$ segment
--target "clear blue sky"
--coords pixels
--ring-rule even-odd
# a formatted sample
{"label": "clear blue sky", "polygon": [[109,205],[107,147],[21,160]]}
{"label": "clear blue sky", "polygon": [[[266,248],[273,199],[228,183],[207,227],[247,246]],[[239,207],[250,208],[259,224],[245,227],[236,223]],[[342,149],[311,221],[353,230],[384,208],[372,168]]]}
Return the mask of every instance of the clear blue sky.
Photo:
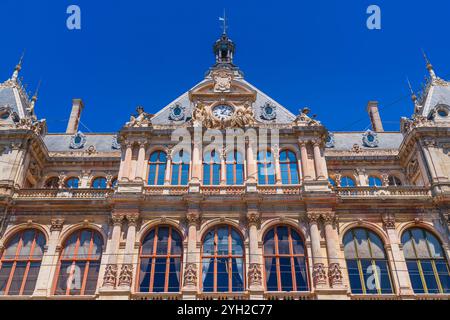
{"label": "clear blue sky", "polygon": [[[330,130],[364,130],[370,125],[365,108],[368,100],[380,100],[382,118],[387,130],[398,130],[400,116],[410,116],[413,109],[405,79],[409,76],[415,88],[419,89],[426,72],[420,48],[426,50],[439,76],[450,78],[448,28],[449,0],[408,1],[404,0],[388,1],[323,1],[258,1],[254,0],[164,1],[132,0],[123,1],[63,0],[0,0],[1,47],[0,52],[0,81],[6,80],[10,75],[22,51],[27,50],[22,75],[31,91],[42,77],[43,82],[36,110],[39,117],[47,119],[50,132],[64,132],[70,111],[72,98],[83,98],[86,106],[82,116],[82,123],[95,132],[116,132],[134,111],[137,105],[143,105],[148,113],[156,112],[202,79],[206,70],[213,64],[212,44],[219,36],[221,31],[218,18],[226,7],[229,18],[229,35],[237,45],[235,62],[245,73],[247,80],[295,113],[307,105]],[[80,5],[82,13],[82,31],[69,31],[66,27],[66,8],[71,4]],[[380,5],[382,12],[382,31],[371,31],[366,28],[366,9],[371,4]]]}

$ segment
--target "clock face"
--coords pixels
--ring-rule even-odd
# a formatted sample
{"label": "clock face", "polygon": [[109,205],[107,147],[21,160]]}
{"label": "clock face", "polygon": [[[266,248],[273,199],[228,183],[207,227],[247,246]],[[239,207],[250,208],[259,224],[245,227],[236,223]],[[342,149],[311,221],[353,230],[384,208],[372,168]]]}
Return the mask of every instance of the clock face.
{"label": "clock face", "polygon": [[234,108],[228,105],[217,105],[219,106],[215,106],[212,110],[212,113],[214,116],[220,120],[227,120],[231,118],[234,112]]}

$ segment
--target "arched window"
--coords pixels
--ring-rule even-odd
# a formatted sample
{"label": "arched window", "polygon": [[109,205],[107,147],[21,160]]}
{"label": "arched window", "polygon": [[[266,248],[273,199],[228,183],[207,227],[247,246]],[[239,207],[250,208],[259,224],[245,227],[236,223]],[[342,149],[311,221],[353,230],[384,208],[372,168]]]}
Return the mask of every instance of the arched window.
{"label": "arched window", "polygon": [[372,187],[380,187],[382,186],[382,182],[381,179],[375,176],[369,176],[369,186]]}
{"label": "arched window", "polygon": [[34,291],[41,264],[45,243],[45,238],[41,231],[33,229],[27,229],[17,233],[7,242],[1,258],[0,273],[0,295],[32,295]]}
{"label": "arched window", "polygon": [[244,161],[241,153],[235,150],[227,154],[226,165],[226,171],[227,185],[242,185],[244,182]]}
{"label": "arched window", "polygon": [[264,238],[264,258],[265,264],[266,286],[268,291],[308,291],[309,289],[306,262],[306,258],[304,241],[300,236],[293,228],[286,226],[277,226],[267,232]]}
{"label": "arched window", "polygon": [[52,177],[46,180],[44,187],[50,189],[58,189],[59,187],[59,178],[57,177]]}
{"label": "arched window", "polygon": [[116,187],[118,182],[118,178],[113,178],[111,182],[111,187],[114,188]]}
{"label": "arched window", "polygon": [[382,240],[372,231],[362,228],[356,228],[347,232],[344,237],[344,250],[350,283],[352,294],[388,294],[392,293],[392,287],[389,269],[385,252]]}
{"label": "arched window", "polygon": [[102,236],[96,231],[89,229],[83,229],[74,232],[65,242],[59,261],[56,273],[56,279],[54,293],[56,295],[93,295],[96,291],[99,272],[103,246]]}
{"label": "arched window", "polygon": [[220,155],[216,150],[212,150],[204,155],[203,166],[203,185],[220,185],[221,168],[221,164]]}
{"label": "arched window", "polygon": [[183,247],[181,235],[172,226],[159,226],[149,231],[142,243],[140,250],[139,292],[180,292],[180,274],[182,258],[182,251]]}
{"label": "arched window", "polygon": [[429,232],[420,228],[413,228],[405,231],[402,236],[403,250],[407,265],[409,274],[414,292],[418,294],[437,294],[450,293],[450,275],[449,266],[446,260],[441,244],[437,238]]}
{"label": "arched window", "polygon": [[281,175],[282,184],[299,184],[299,174],[298,167],[297,158],[294,152],[288,150],[284,150],[280,152],[280,160],[279,158]]}
{"label": "arched window", "polygon": [[272,153],[269,151],[259,151],[257,156],[258,170],[258,183],[261,185],[268,185],[275,184],[275,172],[274,159]]}
{"label": "arched window", "polygon": [[92,182],[92,188],[97,189],[106,189],[107,185],[107,181],[106,178],[102,177],[97,177],[99,178],[95,178]]}
{"label": "arched window", "polygon": [[353,179],[347,176],[343,176],[340,181],[340,186],[343,187],[355,187],[355,183]]}
{"label": "arched window", "polygon": [[230,226],[217,226],[208,231],[203,240],[202,253],[202,283],[204,292],[239,292],[244,291],[244,286],[245,278],[244,271],[245,269],[244,250],[242,238],[236,230]]}
{"label": "arched window", "polygon": [[175,153],[172,160],[172,166],[171,185],[187,185],[189,181],[190,154],[184,151],[185,150],[181,150]]}
{"label": "arched window", "polygon": [[70,177],[72,178],[67,179],[65,183],[65,186],[70,189],[78,189],[79,185],[79,178],[75,177]]}
{"label": "arched window", "polygon": [[164,185],[167,157],[166,153],[162,151],[155,151],[150,155],[149,164],[148,185]]}
{"label": "arched window", "polygon": [[397,177],[392,175],[388,177],[389,185],[390,186],[401,186],[402,184],[401,180]]}

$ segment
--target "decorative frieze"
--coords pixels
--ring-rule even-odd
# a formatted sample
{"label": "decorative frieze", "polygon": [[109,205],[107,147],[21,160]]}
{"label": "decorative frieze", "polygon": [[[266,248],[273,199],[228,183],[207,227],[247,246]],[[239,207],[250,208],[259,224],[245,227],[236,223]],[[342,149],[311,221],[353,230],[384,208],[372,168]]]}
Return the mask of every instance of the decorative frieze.
{"label": "decorative frieze", "polygon": [[262,275],[261,268],[260,264],[256,263],[251,263],[249,266],[248,276],[248,280],[249,286],[262,286]]}
{"label": "decorative frieze", "polygon": [[123,264],[121,267],[121,269],[119,277],[119,286],[124,287],[131,286],[132,280],[133,269],[133,265],[131,264]]}
{"label": "decorative frieze", "polygon": [[187,286],[196,286],[197,284],[197,265],[194,263],[187,263],[185,268],[184,277],[184,285]]}
{"label": "decorative frieze", "polygon": [[325,267],[323,263],[315,263],[313,267],[313,281],[315,285],[315,286],[322,285],[326,285],[327,279],[326,281],[326,276]]}
{"label": "decorative frieze", "polygon": [[117,278],[117,273],[118,269],[116,264],[108,264],[105,269],[105,271],[103,281],[103,287],[115,287]]}
{"label": "decorative frieze", "polygon": [[341,267],[340,267],[339,263],[330,263],[328,272],[329,282],[331,287],[342,285],[342,279],[343,279]]}

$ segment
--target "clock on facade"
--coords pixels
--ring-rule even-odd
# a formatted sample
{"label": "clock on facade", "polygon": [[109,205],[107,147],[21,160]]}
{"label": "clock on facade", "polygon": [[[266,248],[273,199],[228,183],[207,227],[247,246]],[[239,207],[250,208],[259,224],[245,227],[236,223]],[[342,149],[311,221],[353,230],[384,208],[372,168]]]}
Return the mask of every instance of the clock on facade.
{"label": "clock on facade", "polygon": [[228,105],[218,105],[214,107],[213,106],[212,112],[213,116],[220,120],[230,120],[234,112],[234,108]]}

